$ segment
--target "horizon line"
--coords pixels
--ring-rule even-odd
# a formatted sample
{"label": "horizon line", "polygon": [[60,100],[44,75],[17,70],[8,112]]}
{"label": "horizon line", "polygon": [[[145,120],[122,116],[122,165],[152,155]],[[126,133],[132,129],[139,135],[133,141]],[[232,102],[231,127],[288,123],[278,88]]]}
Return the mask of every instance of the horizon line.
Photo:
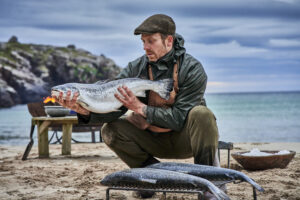
{"label": "horizon line", "polygon": [[300,90],[285,90],[283,91],[235,91],[219,92],[205,92],[205,94],[247,94],[262,93],[300,93]]}

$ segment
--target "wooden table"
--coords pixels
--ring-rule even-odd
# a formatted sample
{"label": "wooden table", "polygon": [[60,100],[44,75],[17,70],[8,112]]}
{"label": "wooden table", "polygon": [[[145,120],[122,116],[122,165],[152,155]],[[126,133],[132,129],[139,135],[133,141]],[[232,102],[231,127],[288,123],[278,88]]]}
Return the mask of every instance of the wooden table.
{"label": "wooden table", "polygon": [[32,119],[32,123],[33,125],[37,125],[38,129],[37,134],[38,132],[38,148],[39,158],[48,158],[49,156],[48,132],[48,130],[49,126],[57,124],[61,124],[62,126],[62,133],[63,131],[62,140],[62,155],[71,155],[71,148],[72,128],[73,124],[77,124],[78,122],[77,116],[69,116],[65,117],[33,117]]}

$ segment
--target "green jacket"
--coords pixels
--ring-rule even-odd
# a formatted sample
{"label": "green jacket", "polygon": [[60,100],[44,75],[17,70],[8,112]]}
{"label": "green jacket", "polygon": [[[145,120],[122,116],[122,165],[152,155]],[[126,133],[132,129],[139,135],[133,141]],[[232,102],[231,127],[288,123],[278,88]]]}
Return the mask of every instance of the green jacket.
{"label": "green jacket", "polygon": [[[207,80],[207,76],[200,62],[187,53],[184,47],[184,41],[183,37],[176,33],[176,38],[174,41],[174,47],[169,53],[155,62],[149,62],[148,57],[144,55],[129,63],[127,67],[122,70],[116,79],[125,78],[136,77],[145,79],[149,79],[148,74],[148,67],[149,63],[152,67],[153,76],[154,80],[158,80],[166,78],[172,78],[173,74],[173,66],[179,58],[178,75],[178,84],[179,90],[176,96],[175,102],[171,108],[162,108],[150,106],[147,106],[147,121],[151,124],[166,128],[169,128],[175,131],[180,131],[184,127],[185,121],[189,111],[195,106],[200,105],[205,105],[204,93],[206,88]],[[90,119],[81,119],[79,114],[79,120],[91,123],[97,122],[97,115],[102,116],[94,113],[91,113]],[[140,99],[147,104],[147,95],[145,99]]]}

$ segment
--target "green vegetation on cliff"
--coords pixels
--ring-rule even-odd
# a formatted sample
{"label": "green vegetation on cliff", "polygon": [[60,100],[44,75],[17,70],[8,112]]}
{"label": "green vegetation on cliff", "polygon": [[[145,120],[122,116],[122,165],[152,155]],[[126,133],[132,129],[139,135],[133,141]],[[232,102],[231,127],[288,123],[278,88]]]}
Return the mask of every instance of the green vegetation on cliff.
{"label": "green vegetation on cliff", "polygon": [[[114,61],[102,55],[96,56],[85,50],[80,49],[76,49],[75,45],[69,45],[66,47],[59,47],[48,45],[26,44],[20,43],[17,38],[14,36],[7,42],[0,42],[0,102],[6,105],[0,105],[0,107],[6,106],[11,106],[17,103],[26,103],[36,99],[40,99],[42,95],[49,93],[51,86],[69,82],[92,83],[105,79],[112,79],[120,72],[120,68],[114,63]],[[28,94],[30,93],[30,99],[28,99]],[[5,96],[5,101],[1,98]]]}

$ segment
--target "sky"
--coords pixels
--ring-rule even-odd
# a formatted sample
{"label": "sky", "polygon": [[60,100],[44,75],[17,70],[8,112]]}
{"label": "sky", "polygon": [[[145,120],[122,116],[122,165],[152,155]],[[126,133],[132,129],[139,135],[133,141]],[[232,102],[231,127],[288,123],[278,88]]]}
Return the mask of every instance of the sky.
{"label": "sky", "polygon": [[300,91],[300,0],[199,0],[195,1],[189,0],[175,0],[171,1],[153,0],[149,1],[135,0],[42,0],[0,0],[0,42],[6,42],[12,35],[16,35],[21,43],[48,44],[48,45],[65,46],[73,44],[78,48],[84,49],[96,55],[103,55],[114,60],[121,67],[126,67],[127,63],[145,54],[140,37],[133,34],[134,29],[148,17],[154,14],[162,13],[171,16],[176,24],[176,32],[184,37],[187,52],[201,62],[208,76],[207,93],[232,92]]}

